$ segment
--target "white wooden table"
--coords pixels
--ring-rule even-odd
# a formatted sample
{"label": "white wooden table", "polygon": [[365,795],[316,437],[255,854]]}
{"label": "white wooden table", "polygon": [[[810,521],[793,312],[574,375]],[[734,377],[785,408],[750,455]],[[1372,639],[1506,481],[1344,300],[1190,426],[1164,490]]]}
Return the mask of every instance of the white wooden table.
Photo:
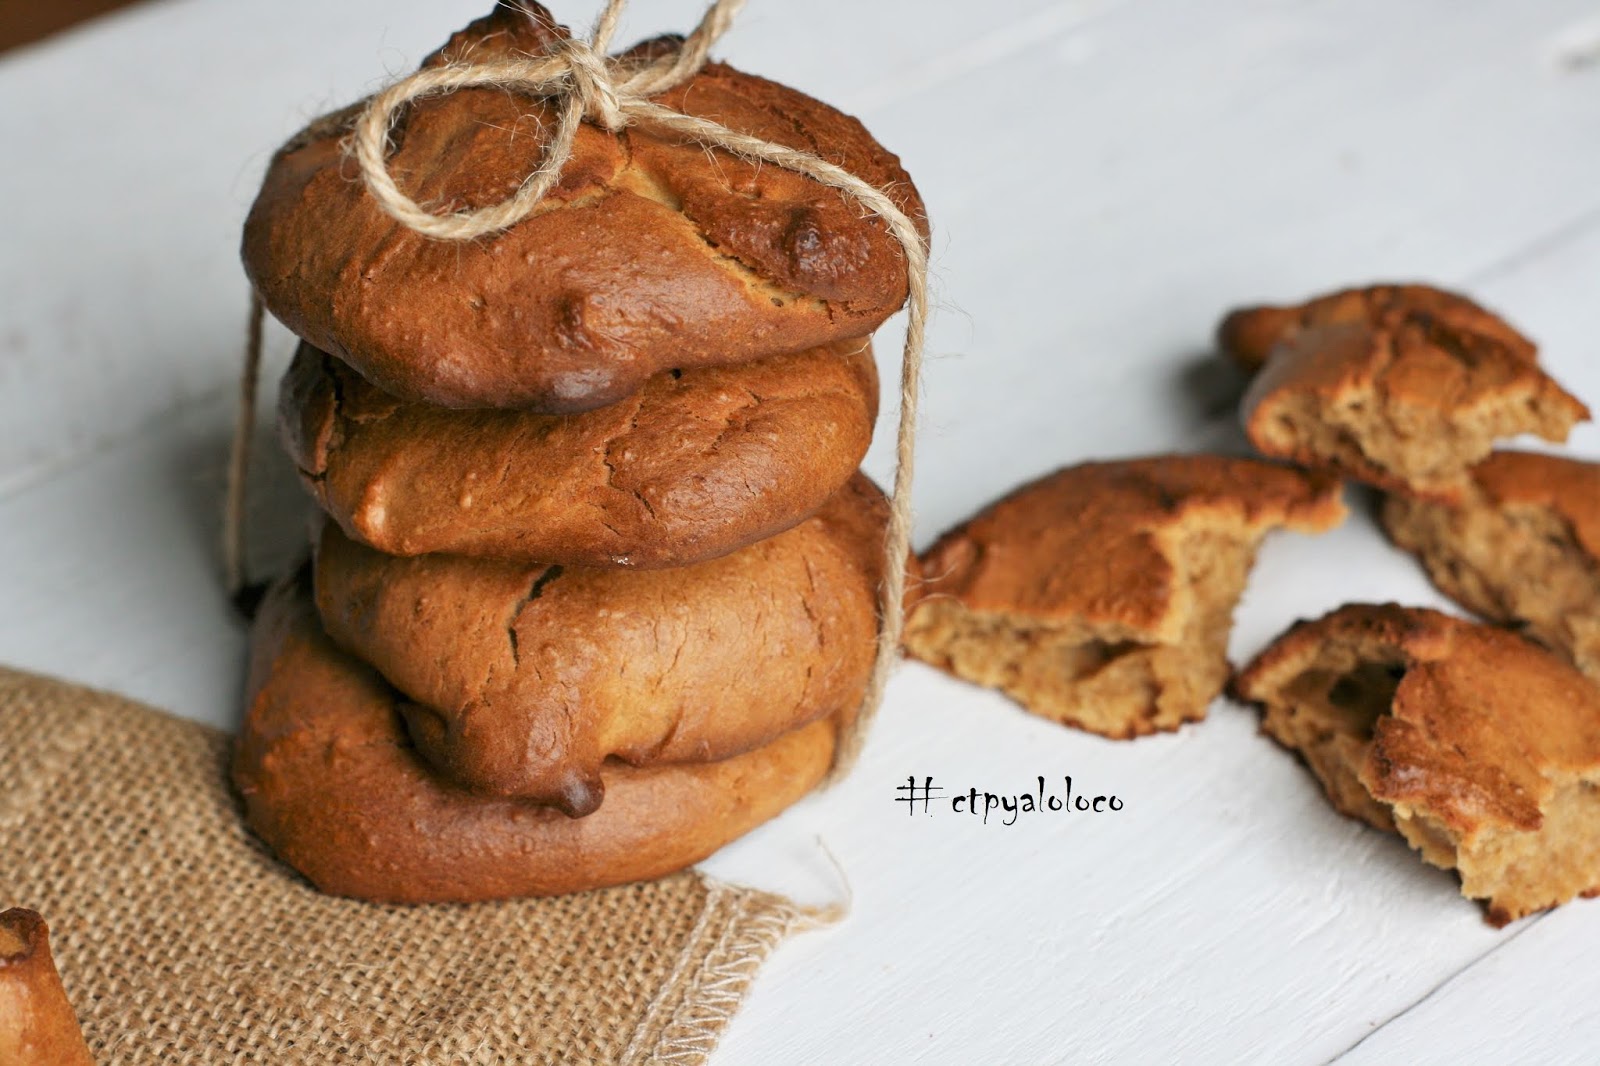
{"label": "white wooden table", "polygon": [[[1593,404],[1600,400],[1600,7],[1596,0],[1010,0],[980,6],[945,0],[754,0],[720,54],[856,112],[914,173],[934,218],[939,314],[932,335],[917,491],[919,543],[1015,483],[1068,461],[1179,448],[1238,447],[1228,402],[1235,384],[1208,353],[1212,324],[1228,305],[1381,278],[1421,278],[1468,288],[1541,340],[1553,373]],[[786,946],[767,968],[715,1057],[721,1063],[1349,1062],[1596,1062],[1600,1053],[1600,903],[1579,903],[1498,932],[1402,844],[1332,814],[1302,767],[1257,734],[1253,713],[1219,700],[1209,721],[1172,736],[1114,744],[1027,717],[1003,700],[911,664],[901,669],[857,773],[712,860],[712,871],[818,901],[852,891],[849,921]],[[235,257],[240,224],[271,148],[308,117],[408,68],[483,1],[158,0],[0,62],[0,661],[117,689],[185,715],[231,726],[239,713],[244,633],[218,592],[215,520],[247,290]],[[1442,602],[1360,513],[1334,535],[1270,541],[1239,612],[1232,653],[1246,658],[1292,620],[1355,599]],[[1030,815],[1007,827],[949,813],[911,817],[894,790],[913,774],[950,789],[1014,792],[1069,773],[1079,790],[1119,795],[1121,813]],[[265,465],[256,518],[263,566],[294,548],[304,506],[281,461]],[[624,38],[693,24],[692,0],[637,0]],[[1585,426],[1573,447],[1600,456],[1600,431]],[[575,0],[557,13],[582,24],[595,7]],[[886,427],[868,470],[887,473]],[[281,368],[291,343],[274,333],[271,366]]]}

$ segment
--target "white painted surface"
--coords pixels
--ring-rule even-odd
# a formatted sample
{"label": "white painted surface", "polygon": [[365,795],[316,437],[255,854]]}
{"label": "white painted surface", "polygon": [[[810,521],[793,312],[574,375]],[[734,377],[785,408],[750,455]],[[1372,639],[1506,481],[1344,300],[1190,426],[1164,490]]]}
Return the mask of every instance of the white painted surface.
{"label": "white painted surface", "polygon": [[[855,111],[908,162],[934,213],[940,312],[932,337],[917,497],[921,541],[1023,478],[1075,459],[1186,447],[1236,448],[1228,371],[1205,358],[1212,323],[1228,305],[1392,275],[1466,285],[1539,337],[1558,378],[1600,401],[1600,66],[1592,62],[1596,3],[1343,0],[1014,0],[998,5],[754,1],[723,54]],[[913,665],[902,669],[858,772],[712,860],[713,871],[819,900],[841,892],[831,853],[849,881],[855,908],[845,925],[799,939],[775,956],[726,1037],[717,1062],[1321,1062],[1357,1046],[1349,1062],[1594,1061],[1600,1039],[1599,904],[1578,904],[1498,933],[1402,845],[1332,815],[1301,768],[1257,734],[1251,713],[1220,701],[1210,721],[1173,736],[1116,745],[1027,717],[1002,700]],[[244,639],[215,586],[214,517],[245,292],[235,256],[238,227],[269,149],[308,115],[406,67],[479,4],[160,1],[0,61],[0,211],[0,661],[112,687],[208,722],[235,723]],[[1291,620],[1358,598],[1440,601],[1360,515],[1328,538],[1280,537],[1264,550],[1233,635],[1235,657],[1246,658]],[[909,817],[893,791],[910,774],[999,793],[1059,774],[1127,803],[1117,815],[1032,815],[1009,827],[949,814]],[[257,501],[265,559],[293,552],[302,504],[277,463]],[[635,0],[634,32],[689,25],[694,3]],[[1584,428],[1574,447],[1600,456],[1600,431]],[[868,466],[887,473],[882,441]]]}

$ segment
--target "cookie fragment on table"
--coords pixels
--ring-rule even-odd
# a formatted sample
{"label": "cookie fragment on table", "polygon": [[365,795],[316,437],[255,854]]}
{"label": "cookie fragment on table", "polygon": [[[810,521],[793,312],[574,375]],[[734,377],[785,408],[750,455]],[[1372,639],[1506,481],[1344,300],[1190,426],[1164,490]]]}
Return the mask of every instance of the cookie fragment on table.
{"label": "cookie fragment on table", "polygon": [[65,993],[50,952],[47,924],[37,912],[23,908],[13,908],[0,912],[0,1063],[33,1066],[92,1066],[93,1061],[83,1039],[75,1013]]}
{"label": "cookie fragment on table", "polygon": [[1545,454],[1509,450],[1496,452],[1471,470],[1472,490],[1456,505],[1392,495],[1382,509],[1382,524],[1397,545],[1417,553],[1435,585],[1458,603],[1491,620],[1516,625],[1543,644],[1565,655],[1593,680],[1600,681],[1600,464]]}
{"label": "cookie fragment on table", "polygon": [[[1467,487],[1467,469],[1488,455],[1497,440],[1529,432],[1560,443],[1575,423],[1590,417],[1585,405],[1565,391],[1537,365],[1535,348],[1508,327],[1494,329],[1486,312],[1439,313],[1432,304],[1364,302],[1347,293],[1341,300],[1331,298],[1322,312],[1303,311],[1283,329],[1242,400],[1241,415],[1247,437],[1262,455],[1330,469],[1389,490],[1440,499],[1458,500]],[[1259,351],[1257,332],[1269,332],[1265,326],[1224,325],[1239,350]],[[1382,312],[1355,313],[1378,305]]]}
{"label": "cookie fragment on table", "polygon": [[1428,609],[1350,604],[1316,621],[1298,623],[1256,658],[1234,682],[1238,696],[1263,705],[1263,731],[1303,757],[1337,809],[1378,828],[1399,832],[1431,865],[1459,872],[1464,896],[1485,902],[1489,922],[1498,925],[1600,890],[1600,690],[1565,662],[1508,630],[1464,621]]}
{"label": "cookie fragment on table", "polygon": [[1529,362],[1536,358],[1537,346],[1499,316],[1465,296],[1424,284],[1380,284],[1341,290],[1296,305],[1244,307],[1230,312],[1220,323],[1217,334],[1218,347],[1242,369],[1253,374],[1266,363],[1274,348],[1300,331],[1323,326],[1358,323],[1391,330],[1408,320],[1430,321],[1458,336],[1478,338],[1481,343],[1503,346]]}
{"label": "cookie fragment on table", "polygon": [[944,536],[922,557],[923,597],[908,617],[904,640],[908,653],[962,678],[1003,691],[1033,713],[1112,738],[1127,739],[1201,719],[1228,676],[1226,649],[1233,614],[1261,539],[1275,527],[1321,532],[1344,517],[1336,479],[1254,460],[1192,455],[1088,463],[1064,469],[1018,490]]}

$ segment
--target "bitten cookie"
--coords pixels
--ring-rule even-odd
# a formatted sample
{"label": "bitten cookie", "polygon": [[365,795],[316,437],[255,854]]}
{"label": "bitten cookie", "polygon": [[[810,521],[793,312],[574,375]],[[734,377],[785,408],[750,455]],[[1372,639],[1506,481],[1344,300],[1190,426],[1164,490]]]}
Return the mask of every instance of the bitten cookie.
{"label": "bitten cookie", "polygon": [[602,763],[611,756],[635,766],[720,760],[768,743],[781,734],[860,704],[874,659],[886,502],[872,482],[859,475],[816,514],[792,529],[727,556],[685,568],[649,571],[512,564],[458,556],[390,557],[356,544],[327,523],[316,553],[316,600],[330,637],[374,667],[414,702],[402,709],[422,757],[451,780],[481,792],[558,803],[573,815],[593,811],[602,801]]}
{"label": "bitten cookie", "polygon": [[[242,252],[246,269],[267,308],[302,338],[347,362],[376,385],[402,399],[456,408],[511,407],[561,414],[621,400],[661,370],[740,362],[867,335],[902,305],[908,291],[904,252],[883,223],[834,189],[779,167],[752,165],[725,152],[632,126],[614,135],[585,122],[559,181],[532,216],[498,234],[466,243],[432,240],[389,218],[353,174],[337,130],[279,151],[246,222]],[[484,207],[510,196],[535,165],[542,133],[555,125],[550,103],[497,89],[469,88],[414,103],[394,129],[390,168],[407,194],[441,213]],[[896,157],[880,146],[858,121],[787,87],[714,63],[654,102],[777,144],[820,155],[881,190],[926,230],[924,205]],[[539,4],[504,5],[455,35],[425,66],[543,52],[568,35]],[[648,43],[629,55],[649,57]]]}
{"label": "bitten cookie", "polygon": [[1000,689],[1037,715],[1123,740],[1201,719],[1228,676],[1226,649],[1233,613],[1261,538],[1276,526],[1320,532],[1344,518],[1337,480],[1259,461],[1197,454],[1090,463],[1060,470],[1015,492],[943,537],[922,556],[923,599],[908,617],[904,642],[910,654],[968,680]]}
{"label": "bitten cookie", "polygon": [[280,430],[307,486],[350,537],[390,554],[456,553],[571,566],[672,567],[720,556],[791,527],[815,511],[851,477],[868,447],[876,414],[877,380],[869,342],[854,340],[811,351],[738,365],[663,372],[628,399],[578,415],[541,415],[518,411],[456,411],[395,400],[332,357],[302,344],[280,391]]}
{"label": "bitten cookie", "polygon": [[335,647],[321,630],[303,579],[290,579],[271,589],[254,626],[248,711],[235,752],[233,771],[250,827],[284,860],[326,893],[397,903],[458,902],[560,894],[658,877],[691,865],[781,812],[815,786],[832,763],[836,722],[823,719],[784,735],[764,747],[725,761],[645,770],[610,763],[604,768],[605,802],[595,813],[576,819],[537,803],[475,795],[449,785],[431,773],[409,743],[402,717],[403,700],[375,672]]}
{"label": "bitten cookie", "polygon": [[[1241,412],[1246,434],[1262,454],[1310,466],[1325,466],[1386,489],[1442,499],[1458,499],[1466,487],[1466,469],[1486,456],[1497,439],[1527,432],[1561,442],[1576,422],[1589,418],[1588,409],[1539,369],[1533,346],[1508,328],[1494,328],[1492,316],[1464,302],[1450,313],[1416,309],[1404,301],[1381,303],[1368,290],[1309,305],[1281,336],[1244,396]],[[1254,330],[1236,326],[1233,332],[1248,336]],[[1435,293],[1430,309],[1445,298]]]}
{"label": "bitten cookie", "polygon": [[1571,666],[1511,632],[1426,610],[1389,605],[1348,605],[1316,621],[1297,623],[1236,678],[1237,694],[1264,706],[1263,731],[1304,757],[1337,809],[1381,829],[1398,831],[1431,865],[1459,871],[1465,896],[1485,901],[1490,922],[1498,925],[1600,890],[1600,691]]}
{"label": "bitten cookie", "polygon": [[47,925],[38,913],[21,907],[0,912],[0,1063],[33,1066],[92,1066],[93,1060],[85,1044],[73,1009],[67,998],[50,953]]}
{"label": "bitten cookie", "polygon": [[1230,312],[1218,327],[1218,346],[1243,369],[1252,374],[1264,365],[1277,345],[1304,330],[1333,325],[1362,324],[1391,331],[1407,321],[1430,323],[1453,336],[1474,339],[1478,344],[1503,347],[1525,362],[1535,361],[1537,346],[1498,316],[1463,295],[1421,284],[1383,284],[1337,291],[1297,305],[1247,307]]}
{"label": "bitten cookie", "polygon": [[1471,470],[1472,487],[1460,504],[1451,505],[1394,495],[1385,500],[1382,524],[1396,544],[1417,553],[1435,584],[1454,600],[1492,620],[1520,625],[1543,644],[1566,655],[1590,677],[1600,682],[1600,464],[1532,452],[1498,451]]}

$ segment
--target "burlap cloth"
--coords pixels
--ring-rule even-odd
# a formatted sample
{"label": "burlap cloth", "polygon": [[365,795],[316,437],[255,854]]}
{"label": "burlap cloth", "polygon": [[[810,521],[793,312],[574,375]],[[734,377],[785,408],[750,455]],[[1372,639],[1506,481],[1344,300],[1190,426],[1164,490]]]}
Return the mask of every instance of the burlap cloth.
{"label": "burlap cloth", "polygon": [[107,1063],[699,1063],[706,1059],[765,958],[788,934],[811,923],[810,914],[780,897],[718,883],[694,874],[572,897],[467,906],[385,907],[326,897],[272,858],[243,828],[225,775],[228,735],[109,694],[0,668],[0,908],[22,904],[45,914],[58,967],[96,1060]]}

